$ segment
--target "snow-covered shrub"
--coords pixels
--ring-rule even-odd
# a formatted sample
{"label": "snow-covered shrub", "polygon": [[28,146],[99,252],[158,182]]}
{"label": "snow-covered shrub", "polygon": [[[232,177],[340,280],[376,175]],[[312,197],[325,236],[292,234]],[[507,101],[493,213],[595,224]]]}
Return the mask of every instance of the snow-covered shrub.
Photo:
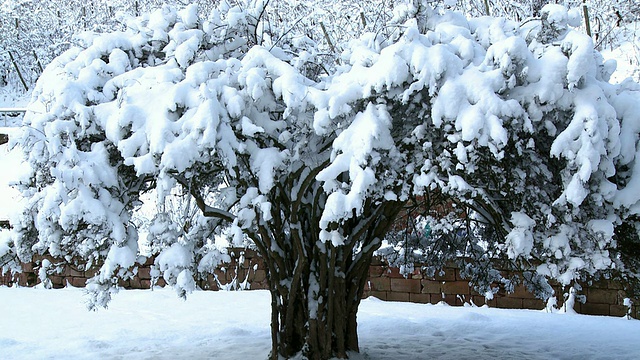
{"label": "snow-covered shrub", "polygon": [[[403,237],[400,248],[411,252],[410,258],[438,266],[449,260],[458,260],[468,277],[485,291],[486,284],[502,278],[494,269],[527,268],[568,285],[576,277],[625,268],[637,276],[637,266],[632,256],[625,256],[624,265],[617,254],[626,250],[617,246],[621,238],[614,234],[628,216],[636,213],[637,200],[629,166],[635,167],[635,129],[638,117],[630,112],[638,96],[637,85],[629,83],[617,86],[606,83],[611,70],[594,49],[590,38],[571,29],[565,8],[550,5],[542,9],[544,20],[541,27],[522,30],[508,21],[486,18],[470,21],[469,26],[479,41],[472,48],[460,47],[468,29],[449,26],[447,34],[438,33],[439,27],[435,25],[432,37],[441,41],[435,48],[443,49],[442,39],[450,39],[455,55],[447,61],[449,71],[454,69],[442,86],[432,87],[431,110],[420,130],[427,148],[420,161],[431,171],[420,175],[427,185],[421,198],[413,198],[416,219],[428,212],[431,226],[435,230],[427,241],[415,242],[412,249],[406,250],[407,237]],[[526,286],[541,288],[540,296],[547,298],[552,291],[539,276],[524,279]],[[424,83],[410,80],[403,95]],[[471,60],[464,61],[463,53],[475,54]],[[427,68],[419,74],[433,74],[434,70]]]}
{"label": "snow-covered shrub", "polygon": [[[538,273],[527,280],[548,292],[539,275],[555,278],[565,285],[584,274],[627,268],[618,253],[615,229],[640,211],[637,138],[640,131],[638,84],[608,84],[610,67],[595,50],[591,39],[572,29],[566,9],[554,5],[541,9],[547,20],[541,28],[523,28],[503,18],[466,19],[461,13],[435,10],[425,2],[402,3],[390,18],[388,37],[368,32],[339,46],[341,56],[325,58],[317,42],[276,25],[262,1],[239,6],[224,3],[202,19],[194,6],[178,10],[168,6],[139,18],[122,17],[126,30],[105,34],[85,34],[83,46],[66,51],[45,70],[31,99],[45,110],[26,114],[21,142],[32,171],[18,186],[28,201],[15,228],[15,247],[22,260],[43,252],[66,261],[98,263],[102,267],[89,284],[94,303],[104,305],[120,278],[131,276],[138,258],[138,235],[130,214],[139,206],[141,194],[155,189],[159,206],[149,229],[149,247],[156,256],[156,272],[183,295],[195,288],[194,277],[226,257],[213,244],[224,231],[236,244],[251,239],[268,267],[273,313],[274,356],[290,357],[299,351],[322,358],[345,357],[348,350],[357,350],[356,316],[371,258],[405,206],[427,202],[421,221],[429,221],[430,235],[393,247],[416,259],[436,253],[443,258],[460,255],[486,267],[464,268],[469,274],[488,281],[497,276],[489,265],[495,257]],[[192,199],[203,215],[184,225],[168,214],[163,200],[176,190]],[[519,279],[499,279],[508,288]],[[399,240],[419,235],[408,231]]]}

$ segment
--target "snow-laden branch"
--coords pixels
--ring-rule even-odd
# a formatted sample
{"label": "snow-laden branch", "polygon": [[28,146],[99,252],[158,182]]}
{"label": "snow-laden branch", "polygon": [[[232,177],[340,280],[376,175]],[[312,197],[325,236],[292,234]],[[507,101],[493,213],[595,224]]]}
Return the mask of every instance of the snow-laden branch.
{"label": "snow-laden branch", "polygon": [[218,218],[228,222],[232,222],[236,218],[235,215],[228,211],[207,205],[204,198],[200,192],[200,187],[195,184],[195,180],[188,180],[182,176],[175,176],[176,180],[185,188],[187,189],[196,202],[197,207],[199,208],[203,216],[207,217]]}

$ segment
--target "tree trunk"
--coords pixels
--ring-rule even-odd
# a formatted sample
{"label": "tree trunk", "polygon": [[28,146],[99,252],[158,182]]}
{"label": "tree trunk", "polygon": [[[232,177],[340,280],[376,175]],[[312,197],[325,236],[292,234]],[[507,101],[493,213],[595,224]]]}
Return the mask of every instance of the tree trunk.
{"label": "tree trunk", "polygon": [[288,359],[301,352],[309,359],[347,358],[349,351],[359,352],[356,315],[364,289],[372,256],[369,254],[359,260],[357,264],[345,257],[349,255],[345,248],[325,244],[324,250],[316,246],[316,251],[311,257],[296,263],[293,273],[270,271],[269,280],[272,299],[272,360],[281,356]]}
{"label": "tree trunk", "polygon": [[[318,237],[318,209],[311,207],[305,210],[285,202],[279,217],[274,217],[270,224],[262,224],[257,234],[250,235],[266,263],[272,302],[271,332],[272,346],[271,359],[290,358],[300,353],[308,359],[348,358],[349,352],[358,352],[357,312],[364,290],[373,253],[379,248],[382,239],[402,206],[400,202],[388,202],[368,207],[364,214],[337,225],[345,239],[345,244],[336,246],[330,242],[321,242]],[[323,204],[321,194],[315,204]]]}

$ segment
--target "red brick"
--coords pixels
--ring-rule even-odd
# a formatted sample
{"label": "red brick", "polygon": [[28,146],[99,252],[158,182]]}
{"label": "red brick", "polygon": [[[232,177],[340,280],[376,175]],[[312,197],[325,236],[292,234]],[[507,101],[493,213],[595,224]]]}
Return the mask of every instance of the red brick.
{"label": "red brick", "polygon": [[216,291],[218,290],[218,286],[214,276],[212,274],[208,274],[206,280],[204,281],[204,285],[203,285],[205,290],[209,290]]}
{"label": "red brick", "polygon": [[250,289],[253,290],[264,290],[269,289],[268,283],[265,281],[261,281],[263,282],[251,282],[250,285]]}
{"label": "red brick", "polygon": [[391,290],[393,292],[421,293],[421,284],[419,279],[402,279],[392,278],[390,282]]}
{"label": "red brick", "polygon": [[[243,282],[246,278],[247,280],[247,275],[249,271],[249,270],[244,268],[240,268],[237,272],[237,279],[239,282]],[[253,272],[253,270],[250,271]]]}
{"label": "red brick", "polygon": [[621,290],[625,289],[624,288],[623,284],[621,282],[612,280],[608,282],[608,289]]}
{"label": "red brick", "polygon": [[382,277],[378,278],[374,278],[370,279],[370,283],[372,291],[390,291],[391,289],[391,283],[390,278],[386,277]]}
{"label": "red brick", "polygon": [[84,277],[89,278],[90,278],[94,277],[99,270],[99,267],[95,266],[93,267],[88,269],[84,271]]}
{"label": "red brick", "polygon": [[437,299],[439,300],[435,303],[442,301],[451,306],[461,306],[463,305],[463,301],[458,297],[453,295],[446,295],[445,298]]}
{"label": "red brick", "polygon": [[607,289],[609,286],[609,280],[600,278],[602,279],[598,280],[593,280],[589,281],[585,288],[589,288],[594,289],[592,288]]}
{"label": "red brick", "polygon": [[428,280],[422,279],[424,280],[421,280],[422,289],[421,293],[436,294],[441,294],[442,292],[442,282],[433,280]]}
{"label": "red brick", "polygon": [[369,295],[377,298],[381,300],[387,300],[387,292],[385,291],[371,291]]}
{"label": "red brick", "polygon": [[627,315],[628,308],[626,306],[622,305],[610,305],[609,308],[609,314],[610,316],[614,316],[621,317]]}
{"label": "red brick", "polygon": [[[471,304],[473,298],[472,296],[467,294],[467,295],[462,294],[457,296],[460,297],[462,302],[466,304]],[[475,305],[475,302],[474,303]]]}
{"label": "red brick", "polygon": [[385,271],[385,267],[381,265],[377,265],[379,266],[370,266],[369,269],[369,276],[372,277],[378,277],[382,276]]}
{"label": "red brick", "polygon": [[244,249],[243,252],[243,256],[247,259],[252,259],[258,256],[256,251],[255,251],[251,249]]}
{"label": "red brick", "polygon": [[615,290],[593,289],[587,289],[587,302],[589,303],[608,304],[612,305],[613,304],[617,304],[618,296],[618,292]]}
{"label": "red brick", "polygon": [[609,315],[610,305],[606,304],[597,304],[586,302],[588,303],[582,304],[581,304],[579,312],[582,314],[595,315]]}
{"label": "red brick", "polygon": [[70,266],[65,266],[64,273],[63,271],[63,276],[74,277],[84,277],[84,271],[80,271],[75,269]]}
{"label": "red brick", "polygon": [[37,280],[37,275],[34,273],[23,273],[25,272],[18,274],[18,281],[17,281],[20,286],[32,286],[36,284]]}
{"label": "red brick", "polygon": [[500,308],[515,309],[522,309],[523,305],[523,299],[504,297],[498,297],[496,300],[496,307]]}
{"label": "red brick", "polygon": [[261,282],[266,280],[266,272],[265,270],[261,270],[259,269],[254,272],[252,271],[253,276],[252,281],[255,282]]}
{"label": "red brick", "polygon": [[227,270],[224,275],[224,280],[228,283],[237,278],[235,267],[231,267],[231,266],[227,268]]}
{"label": "red brick", "polygon": [[138,269],[137,276],[138,278],[143,279],[150,280],[151,278],[151,271],[150,267],[139,267]]}
{"label": "red brick", "polygon": [[470,294],[470,289],[468,281],[453,281],[451,282],[444,282],[442,285],[442,291],[447,295],[451,294],[454,295],[460,295],[458,294],[466,295]]}
{"label": "red brick", "polygon": [[442,295],[443,294],[430,294],[432,304],[436,304],[440,302],[440,301],[444,301],[446,297],[444,299]]}
{"label": "red brick", "polygon": [[64,280],[61,276],[57,276],[53,275],[55,276],[50,276],[49,278],[54,288],[57,286],[64,286]]}
{"label": "red brick", "polygon": [[30,263],[22,263],[22,271],[25,272],[34,272],[34,265],[36,265],[32,262],[28,262]]}
{"label": "red brick", "polygon": [[394,267],[389,267],[385,273],[385,277],[386,276],[390,278],[405,278],[405,276],[399,272],[399,268]]}
{"label": "red brick", "polygon": [[422,294],[410,293],[410,302],[417,303],[421,303],[426,304],[431,302],[431,295],[429,294]]}
{"label": "red brick", "polygon": [[435,280],[442,281],[456,281],[455,270],[454,268],[444,268],[441,270],[436,270],[435,275]]}
{"label": "red brick", "polygon": [[9,273],[5,273],[3,276],[0,272],[0,285],[11,286],[12,284],[12,279],[10,274]]}
{"label": "red brick", "polygon": [[390,301],[396,301],[409,302],[410,300],[410,293],[406,292],[387,292],[387,300]]}
{"label": "red brick", "polygon": [[148,279],[142,279],[135,277],[130,280],[130,283],[131,289],[149,289],[150,287],[150,280]]}
{"label": "red brick", "polygon": [[130,289],[141,289],[141,285],[140,280],[138,277],[134,277],[130,279],[129,282]]}
{"label": "red brick", "polygon": [[474,305],[475,304],[477,306],[481,306],[485,305],[486,299],[484,296],[478,295],[473,295],[471,299],[472,299]]}
{"label": "red brick", "polygon": [[541,310],[545,308],[545,304],[543,300],[539,299],[524,299],[522,300],[524,309],[528,309]]}
{"label": "red brick", "polygon": [[214,273],[217,277],[219,281],[224,282],[226,279],[226,271],[224,271],[222,270],[218,268],[214,270]]}
{"label": "red brick", "polygon": [[519,285],[514,287],[514,292],[506,296],[514,298],[531,299],[535,299],[534,295],[528,291],[524,285]]}

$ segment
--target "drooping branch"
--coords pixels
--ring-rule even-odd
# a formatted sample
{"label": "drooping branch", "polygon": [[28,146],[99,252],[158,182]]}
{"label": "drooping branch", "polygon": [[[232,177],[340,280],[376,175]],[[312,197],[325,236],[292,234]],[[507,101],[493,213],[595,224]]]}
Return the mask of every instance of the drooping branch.
{"label": "drooping branch", "polygon": [[193,186],[193,178],[190,183],[187,179],[182,176],[175,176],[176,181],[186,188],[194,199],[203,216],[207,217],[216,218],[226,221],[231,222],[235,219],[235,215],[228,211],[211,206],[206,203],[202,195],[198,190],[196,186]]}

